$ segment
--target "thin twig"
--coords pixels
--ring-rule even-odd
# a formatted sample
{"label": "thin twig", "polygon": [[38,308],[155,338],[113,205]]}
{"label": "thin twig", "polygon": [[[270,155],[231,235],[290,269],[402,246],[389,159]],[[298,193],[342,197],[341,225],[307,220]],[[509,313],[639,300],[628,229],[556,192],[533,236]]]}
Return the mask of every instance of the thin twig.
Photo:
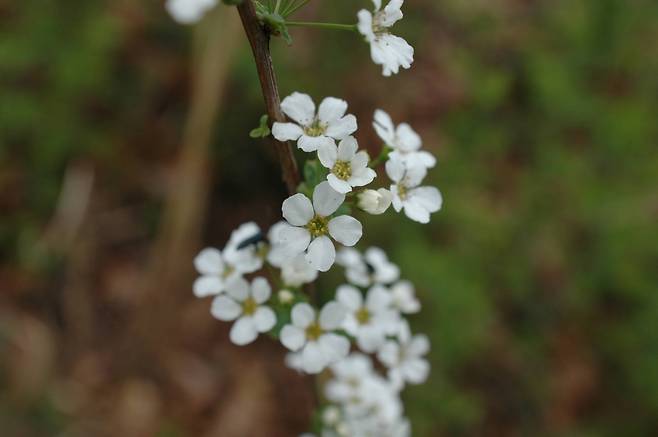
{"label": "thin twig", "polygon": [[[237,8],[246,34],[251,46],[261,86],[267,113],[271,122],[285,122],[286,120],[280,106],[280,98],[269,48],[269,35],[258,21],[252,0],[244,0]],[[276,149],[282,171],[282,177],[290,194],[296,193],[300,180],[299,171],[291,146],[286,142],[281,142],[272,138],[273,145]]]}

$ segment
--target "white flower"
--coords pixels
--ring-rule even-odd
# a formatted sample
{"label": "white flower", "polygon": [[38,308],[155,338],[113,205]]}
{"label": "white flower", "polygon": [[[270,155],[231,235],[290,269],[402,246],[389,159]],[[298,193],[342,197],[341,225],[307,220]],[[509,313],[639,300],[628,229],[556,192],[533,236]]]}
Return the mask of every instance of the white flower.
{"label": "white flower", "polygon": [[316,106],[309,95],[295,92],[283,100],[281,104],[281,110],[296,123],[286,123],[274,122],[272,129],[272,134],[279,141],[296,140],[299,148],[306,152],[312,152],[324,145],[335,145],[335,140],[341,140],[357,130],[357,124],[356,117],[351,114],[345,115],[347,108],[347,102],[333,97],[327,97],[321,102],[316,115]]}
{"label": "white flower", "polygon": [[391,297],[392,295],[392,303],[393,307],[398,309],[401,313],[408,314],[417,313],[420,309],[421,305],[415,295],[415,290],[413,284],[409,281],[404,280],[398,282],[390,287]]}
{"label": "white flower", "polygon": [[401,123],[396,128],[390,116],[384,111],[377,109],[374,114],[373,126],[379,136],[385,143],[389,147],[394,150],[389,156],[393,159],[399,158],[407,167],[411,168],[417,166],[427,168],[433,168],[436,164],[436,160],[434,156],[428,152],[419,150],[422,145],[422,141],[419,135],[406,123]]}
{"label": "white flower", "polygon": [[293,287],[298,287],[304,284],[314,282],[318,275],[318,270],[310,265],[303,254],[300,254],[286,262],[285,261],[281,267],[281,274],[284,284]]}
{"label": "white flower", "polygon": [[237,278],[227,283],[227,295],[217,296],[212,303],[211,312],[214,317],[223,321],[229,321],[236,320],[230,331],[230,340],[237,345],[245,345],[254,341],[259,333],[263,333],[272,329],[276,322],[276,317],[274,312],[270,307],[263,305],[269,298],[271,294],[271,288],[268,282],[262,277],[256,277],[250,285],[242,278]]}
{"label": "white flower", "polygon": [[242,225],[232,233],[229,241],[223,251],[213,248],[203,249],[194,260],[195,269],[202,275],[195,281],[193,286],[194,294],[198,297],[204,297],[218,294],[224,291],[227,281],[258,270],[263,266],[263,260],[258,254],[257,244],[250,244],[251,241],[259,241],[260,229],[255,223],[249,222]]}
{"label": "white flower", "polygon": [[369,157],[366,151],[358,151],[358,145],[356,140],[353,136],[349,136],[340,141],[339,145],[331,144],[322,145],[318,150],[318,157],[323,166],[331,170],[326,178],[333,189],[340,193],[347,193],[352,191],[352,187],[364,186],[372,182],[376,176],[376,172],[368,167]]}
{"label": "white flower", "polygon": [[315,187],[312,202],[304,195],[299,193],[287,198],[282,204],[282,213],[288,224],[278,232],[279,242],[283,256],[291,258],[306,251],[306,259],[311,266],[320,271],[325,272],[329,270],[335,261],[335,247],[329,236],[345,246],[354,246],[362,236],[362,224],[351,216],[346,215],[330,218],[329,216],[335,212],[344,201],[345,195],[337,192],[331,188],[328,182],[322,182]]}
{"label": "white flower", "polygon": [[197,22],[202,18],[204,14],[215,6],[218,0],[167,0],[165,6],[170,15],[178,22],[182,24],[192,24]]}
{"label": "white flower", "polygon": [[336,296],[337,301],[347,308],[348,313],[342,325],[346,332],[355,337],[358,346],[363,352],[374,353],[384,342],[387,334],[392,334],[399,329],[399,314],[391,306],[391,295],[384,287],[377,285],[370,288],[366,295],[365,302],[360,291],[351,285],[343,285],[338,288]]}
{"label": "white flower", "polygon": [[419,167],[407,168],[401,160],[397,159],[389,159],[386,164],[386,171],[391,180],[395,183],[390,188],[393,195],[392,204],[394,209],[398,212],[404,208],[405,215],[415,221],[422,223],[428,223],[430,220],[430,214],[439,211],[442,205],[442,196],[437,188],[428,186],[419,186],[426,173],[426,169]]}
{"label": "white flower", "polygon": [[365,36],[366,41],[370,44],[371,56],[374,62],[383,67],[383,75],[388,76],[398,73],[400,66],[406,69],[410,68],[413,61],[414,49],[403,39],[390,33],[389,28],[404,16],[400,9],[404,0],[391,0],[383,10],[381,10],[381,0],[373,0],[375,8],[373,13],[366,10],[360,10],[357,15],[359,32]]}
{"label": "white flower", "polygon": [[351,248],[343,248],[338,252],[337,263],[346,268],[346,276],[349,282],[360,287],[368,287],[373,284],[389,284],[399,279],[399,267],[389,261],[385,252],[381,249],[376,247],[372,247],[367,249],[363,256],[358,250]]}
{"label": "white flower", "polygon": [[400,331],[398,335],[398,341],[388,340],[379,350],[377,356],[380,362],[388,368],[388,375],[389,379],[395,388],[401,390],[406,382],[413,384],[419,384],[425,382],[428,376],[430,368],[428,361],[422,357],[428,353],[430,345],[427,336],[420,334],[412,336],[407,322],[401,324]]}
{"label": "white flower", "polygon": [[381,188],[377,190],[367,189],[357,195],[357,206],[361,209],[373,215],[379,215],[385,212],[391,204],[392,200],[392,195],[390,191],[384,188]]}
{"label": "white flower", "polygon": [[[345,317],[345,308],[337,302],[331,301],[322,308],[318,317],[314,309],[308,303],[299,303],[294,306],[291,313],[292,324],[284,325],[280,336],[282,344],[294,352],[300,351],[299,360],[296,364],[304,371],[308,373],[319,373],[327,366],[344,358],[349,352],[350,344],[348,339],[330,331],[339,328]],[[290,359],[295,363],[295,358]]]}

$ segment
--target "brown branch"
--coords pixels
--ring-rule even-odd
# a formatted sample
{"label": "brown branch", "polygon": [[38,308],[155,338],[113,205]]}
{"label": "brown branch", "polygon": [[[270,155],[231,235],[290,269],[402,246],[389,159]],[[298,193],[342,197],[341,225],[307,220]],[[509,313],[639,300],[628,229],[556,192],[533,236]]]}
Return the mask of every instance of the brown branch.
{"label": "brown branch", "polygon": [[[237,8],[246,34],[251,46],[264,98],[267,113],[271,122],[285,122],[286,120],[280,106],[280,99],[275,75],[269,48],[269,35],[258,21],[252,0],[244,0]],[[290,194],[296,193],[300,179],[297,164],[290,143],[282,142],[272,138],[272,142],[276,150],[281,167],[283,179]]]}

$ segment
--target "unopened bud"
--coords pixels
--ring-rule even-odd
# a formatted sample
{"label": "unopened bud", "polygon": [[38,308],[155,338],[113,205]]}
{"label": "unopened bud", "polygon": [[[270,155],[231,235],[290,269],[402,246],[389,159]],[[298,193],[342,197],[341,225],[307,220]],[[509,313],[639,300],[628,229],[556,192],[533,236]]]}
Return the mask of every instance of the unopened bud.
{"label": "unopened bud", "polygon": [[283,289],[278,292],[278,298],[281,303],[287,304],[291,303],[294,299],[294,294],[290,291],[286,289]]}
{"label": "unopened bud", "polygon": [[383,188],[377,190],[367,189],[365,190],[357,196],[358,200],[357,204],[359,208],[371,214],[376,215],[382,214],[387,210],[391,203],[392,199],[392,195],[390,191]]}

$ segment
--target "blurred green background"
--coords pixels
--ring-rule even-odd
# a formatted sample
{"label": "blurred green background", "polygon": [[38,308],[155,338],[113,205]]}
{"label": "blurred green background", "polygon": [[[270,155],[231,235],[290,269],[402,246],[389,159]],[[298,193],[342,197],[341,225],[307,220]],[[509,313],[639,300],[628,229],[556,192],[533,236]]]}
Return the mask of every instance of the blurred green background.
{"label": "blurred green background", "polygon": [[[414,0],[404,4],[405,19],[394,28],[417,49],[412,69],[386,79],[370,60],[367,46],[349,33],[294,29],[291,48],[279,39],[272,42],[282,96],[299,89],[319,99],[330,95],[345,98],[360,122],[358,140],[374,154],[379,143],[369,123],[375,108],[386,109],[397,122],[408,121],[423,136],[425,147],[440,158],[429,178],[444,194],[444,209],[425,227],[394,214],[369,219],[363,244],[383,246],[417,287],[425,308],[411,323],[433,339],[431,381],[404,393],[416,436],[658,436],[658,3],[652,0]],[[229,345],[226,325],[210,318],[207,301],[193,299],[191,258],[202,245],[222,246],[233,227],[254,217],[264,227],[276,221],[285,191],[274,156],[266,143],[247,137],[264,110],[253,62],[234,11],[221,5],[195,29],[173,23],[160,1],[103,0],[0,0],[0,435],[5,436],[290,436],[305,430],[310,399],[308,381],[283,368],[281,348],[266,339],[247,349]],[[369,2],[315,0],[295,18],[353,23],[356,10]]]}

